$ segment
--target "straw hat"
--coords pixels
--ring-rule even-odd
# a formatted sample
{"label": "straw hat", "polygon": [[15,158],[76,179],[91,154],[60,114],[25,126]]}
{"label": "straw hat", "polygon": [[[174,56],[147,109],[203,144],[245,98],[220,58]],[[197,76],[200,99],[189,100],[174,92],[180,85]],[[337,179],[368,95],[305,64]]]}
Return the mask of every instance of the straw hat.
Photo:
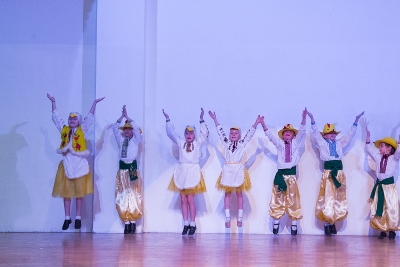
{"label": "straw hat", "polygon": [[298,130],[294,128],[291,124],[286,124],[278,133],[279,136],[282,140],[283,138],[283,132],[286,131],[293,131],[296,136],[298,132]]}
{"label": "straw hat", "polygon": [[334,124],[330,124],[328,123],[324,125],[324,127],[323,132],[320,132],[322,136],[323,135],[330,133],[338,134],[341,132],[337,132],[335,128],[335,125]]}
{"label": "straw hat", "polygon": [[397,150],[397,142],[394,138],[390,137],[385,137],[383,138],[378,140],[374,142],[375,146],[378,148],[380,147],[380,143],[385,143],[393,147]]}

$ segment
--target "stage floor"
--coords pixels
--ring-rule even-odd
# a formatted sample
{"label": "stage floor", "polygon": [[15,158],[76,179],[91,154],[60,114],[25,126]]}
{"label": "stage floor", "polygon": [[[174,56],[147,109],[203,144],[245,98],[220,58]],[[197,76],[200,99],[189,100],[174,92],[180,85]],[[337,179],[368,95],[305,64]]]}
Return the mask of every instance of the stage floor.
{"label": "stage floor", "polygon": [[175,266],[343,266],[400,266],[400,241],[398,236],[395,240],[379,240],[375,237],[359,236],[337,236],[327,237],[323,236],[301,235],[294,237],[287,235],[219,234],[198,234],[193,237],[183,236],[173,233],[150,233],[127,235],[117,234],[61,233],[0,233],[0,266],[7,266]]}

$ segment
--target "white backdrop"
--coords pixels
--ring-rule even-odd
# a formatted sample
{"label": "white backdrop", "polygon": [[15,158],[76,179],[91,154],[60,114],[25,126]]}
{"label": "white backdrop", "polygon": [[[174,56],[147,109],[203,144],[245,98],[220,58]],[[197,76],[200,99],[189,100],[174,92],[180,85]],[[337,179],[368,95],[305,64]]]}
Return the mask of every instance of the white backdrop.
{"label": "white backdrop", "polygon": [[[2,205],[1,231],[58,231],[63,218],[62,201],[50,197],[54,175],[59,159],[53,155],[59,139],[50,118],[50,104],[44,93],[58,87],[55,97],[66,99],[60,109],[66,113],[75,108],[73,96],[85,99],[78,108],[86,113],[94,97],[107,96],[97,109],[95,130],[93,136],[95,193],[93,204],[93,232],[121,232],[122,228],[113,202],[117,159],[117,148],[109,126],[119,117],[122,105],[126,104],[130,115],[143,127],[144,137],[140,162],[144,185],[145,217],[139,224],[146,232],[180,232],[182,227],[179,195],[166,190],[177,161],[172,143],[165,134],[165,121],[160,109],[165,108],[178,130],[190,123],[198,123],[200,108],[216,111],[220,123],[226,127],[237,125],[245,131],[253,124],[257,114],[264,115],[268,126],[276,133],[286,122],[299,126],[302,109],[306,106],[314,115],[320,130],[326,122],[337,123],[337,130],[347,132],[357,114],[364,110],[374,140],[387,135],[397,137],[399,124],[398,93],[400,62],[399,3],[395,1],[380,3],[360,1],[321,2],[317,1],[286,2],[278,1],[187,1],[180,0],[158,1],[99,2],[97,9],[96,91],[91,95],[81,85],[87,78],[80,70],[85,59],[77,51],[84,49],[81,24],[74,29],[70,18],[82,18],[82,6],[69,14],[63,9],[64,23],[57,24],[58,34],[49,35],[57,17],[27,16],[30,25],[41,17],[49,39],[37,46],[31,28],[23,32],[29,42],[24,43],[16,22],[6,15],[8,28],[2,28],[0,60],[2,75],[0,82],[2,89],[2,114],[12,114],[12,120],[5,120],[1,126],[2,145],[2,161],[7,160],[1,171]],[[271,234],[271,225],[268,210],[272,182],[276,169],[274,146],[268,141],[260,128],[246,150],[247,163],[253,187],[245,196],[245,217],[243,230],[233,226],[231,232]],[[372,235],[368,220],[369,208],[366,202],[373,184],[372,164],[363,151],[365,135],[360,124],[356,137],[343,161],[347,177],[349,217],[338,226],[340,234]],[[209,143],[204,147],[201,164],[207,187],[207,193],[196,197],[198,233],[224,233],[223,194],[214,188],[222,166],[221,149],[213,122],[206,113],[205,118],[210,131]],[[305,150],[298,168],[304,218],[300,224],[300,234],[322,234],[322,223],[315,219],[314,209],[319,187],[321,167],[307,134]],[[26,219],[38,222],[33,230],[23,223]],[[47,4],[45,8],[53,13],[63,7]],[[11,1],[4,1],[2,5],[11,10]],[[62,69],[59,65],[69,61],[74,63]],[[33,53],[35,46],[43,51]]]}

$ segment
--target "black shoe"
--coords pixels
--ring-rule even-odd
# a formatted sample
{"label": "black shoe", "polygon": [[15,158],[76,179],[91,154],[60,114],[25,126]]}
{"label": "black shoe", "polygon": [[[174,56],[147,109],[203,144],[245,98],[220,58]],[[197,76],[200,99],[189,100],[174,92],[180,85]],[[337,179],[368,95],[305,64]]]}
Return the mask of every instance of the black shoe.
{"label": "black shoe", "polygon": [[337,234],[337,230],[336,229],[335,224],[329,226],[329,231],[330,229],[331,234]]}
{"label": "black shoe", "polygon": [[196,230],[196,226],[189,226],[190,230],[189,228],[189,232],[188,235],[194,235]]}
{"label": "black shoe", "polygon": [[67,230],[69,228],[69,224],[73,223],[72,222],[72,221],[70,218],[69,220],[65,220],[62,227],[62,230]]}
{"label": "black shoe", "polygon": [[395,239],[396,235],[397,234],[393,231],[390,231],[389,234],[389,239]]}
{"label": "black shoe", "polygon": [[185,225],[182,232],[182,235],[186,235],[188,232],[190,228],[190,226],[189,225]]}
{"label": "black shoe", "polygon": [[74,225],[75,229],[80,229],[81,227],[81,220],[80,219],[76,219],[75,222],[75,227]]}
{"label": "black shoe", "polygon": [[332,234],[330,231],[330,225],[325,225],[324,228],[326,237],[327,236],[331,236]]}
{"label": "black shoe", "polygon": [[293,236],[297,235],[297,226],[296,225],[292,225],[291,228],[291,235]]}
{"label": "black shoe", "polygon": [[129,234],[131,230],[131,224],[125,224],[124,233],[125,234]]}
{"label": "black shoe", "polygon": [[130,226],[130,232],[128,233],[133,234],[134,234],[136,230],[136,224],[135,223],[131,223]]}
{"label": "black shoe", "polygon": [[386,232],[384,232],[382,231],[379,236],[378,239],[383,239],[387,236]]}
{"label": "black shoe", "polygon": [[273,234],[278,234],[279,230],[279,224],[280,223],[276,224],[274,222],[274,226],[277,225],[278,225],[278,226],[275,230],[275,226],[274,228],[273,226]]}

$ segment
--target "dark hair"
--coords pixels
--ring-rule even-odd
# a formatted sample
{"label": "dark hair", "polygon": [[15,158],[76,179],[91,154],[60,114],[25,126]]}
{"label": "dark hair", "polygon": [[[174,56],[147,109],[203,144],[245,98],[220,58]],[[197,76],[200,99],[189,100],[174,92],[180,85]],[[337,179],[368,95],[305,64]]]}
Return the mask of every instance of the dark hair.
{"label": "dark hair", "polygon": [[384,143],[386,147],[391,147],[390,155],[394,155],[395,154],[395,150],[397,150],[392,146],[388,144],[383,142]]}

